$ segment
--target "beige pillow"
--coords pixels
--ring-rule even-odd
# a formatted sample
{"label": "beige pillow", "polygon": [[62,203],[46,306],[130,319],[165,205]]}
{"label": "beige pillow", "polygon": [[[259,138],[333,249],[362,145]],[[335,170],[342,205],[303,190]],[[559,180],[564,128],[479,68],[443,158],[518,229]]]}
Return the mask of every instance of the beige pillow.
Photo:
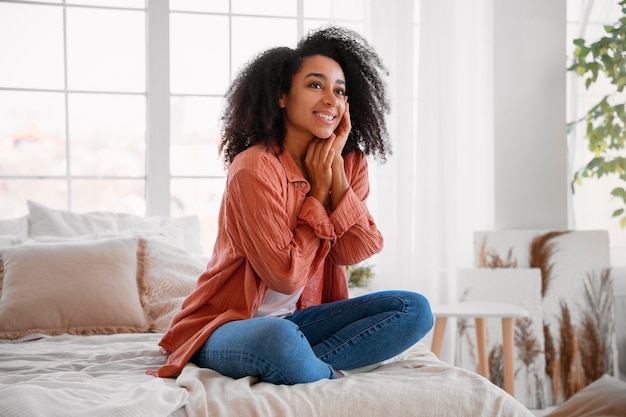
{"label": "beige pillow", "polygon": [[145,240],[137,238],[111,238],[101,240],[58,243],[40,243],[17,246],[0,251],[0,281],[2,288],[0,299],[0,338],[13,339],[32,333],[55,335],[64,333],[77,334],[108,334],[124,332],[141,332],[149,330],[150,322],[140,299],[145,292]]}
{"label": "beige pillow", "polygon": [[183,301],[193,290],[198,277],[206,270],[205,264],[195,257],[191,256],[185,250],[167,244],[153,239],[147,241],[146,250],[146,291],[144,303],[148,310],[152,323],[151,332],[164,332],[168,329],[171,319],[180,309]]}
{"label": "beige pillow", "polygon": [[554,411],[545,417],[622,417],[626,416],[626,382],[620,380],[609,375],[605,375],[584,388],[566,401]]}

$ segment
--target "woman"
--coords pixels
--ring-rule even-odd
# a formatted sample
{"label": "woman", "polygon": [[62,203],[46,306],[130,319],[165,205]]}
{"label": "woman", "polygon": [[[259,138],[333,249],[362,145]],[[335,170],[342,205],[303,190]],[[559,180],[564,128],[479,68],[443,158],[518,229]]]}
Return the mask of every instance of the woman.
{"label": "woman", "polygon": [[252,60],[238,75],[227,94],[220,151],[229,170],[219,216],[218,234],[210,262],[159,344],[170,354],[167,363],[157,371],[158,376],[175,376],[188,361],[235,378],[251,376],[277,384],[293,384],[340,377],[348,370],[386,360],[418,342],[432,327],[433,319],[428,302],[421,295],[403,291],[387,291],[349,299],[345,267],[365,260],[382,249],[383,239],[365,204],[369,189],[366,154],[385,160],[388,151],[385,116],[389,109],[381,70],[385,70],[377,54],[361,36],[349,30],[333,27],[312,32],[294,48],[272,48]]}

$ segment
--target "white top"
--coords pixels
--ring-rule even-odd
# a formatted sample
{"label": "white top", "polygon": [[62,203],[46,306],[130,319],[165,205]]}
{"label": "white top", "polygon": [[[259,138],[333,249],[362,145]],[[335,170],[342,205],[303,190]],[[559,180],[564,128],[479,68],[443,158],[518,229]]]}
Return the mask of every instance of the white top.
{"label": "white top", "polygon": [[448,317],[471,318],[477,317],[490,318],[505,318],[524,317],[530,315],[527,310],[517,305],[507,303],[485,302],[458,302],[460,303],[444,304],[432,307],[434,317]]}
{"label": "white top", "polygon": [[293,314],[296,309],[296,303],[302,294],[304,287],[292,294],[285,294],[271,290],[270,289],[266,297],[254,316],[255,317],[284,317]]}

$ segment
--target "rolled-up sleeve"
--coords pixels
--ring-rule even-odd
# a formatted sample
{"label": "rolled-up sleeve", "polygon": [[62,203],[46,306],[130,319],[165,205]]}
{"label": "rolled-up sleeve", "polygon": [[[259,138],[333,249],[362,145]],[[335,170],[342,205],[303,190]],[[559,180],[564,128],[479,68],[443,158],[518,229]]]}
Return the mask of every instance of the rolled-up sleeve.
{"label": "rolled-up sleeve", "polygon": [[337,238],[331,250],[330,255],[334,263],[342,265],[350,265],[358,263],[381,251],[384,244],[384,240],[367,207],[366,200],[369,194],[369,182],[367,162],[363,154],[359,152],[353,152],[346,160],[345,167],[350,183],[350,187],[336,208],[329,217],[334,226]]}

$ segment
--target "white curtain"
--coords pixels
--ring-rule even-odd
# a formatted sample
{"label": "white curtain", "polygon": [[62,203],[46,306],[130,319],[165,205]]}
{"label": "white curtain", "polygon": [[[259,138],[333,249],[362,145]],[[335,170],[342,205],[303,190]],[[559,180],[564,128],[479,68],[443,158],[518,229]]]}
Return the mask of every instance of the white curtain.
{"label": "white curtain", "polygon": [[394,153],[386,164],[372,167],[373,192],[371,205],[378,223],[385,236],[385,249],[373,261],[376,271],[375,290],[399,288],[417,291],[427,296],[433,304],[456,300],[456,270],[474,265],[473,231],[493,229],[494,212],[492,70],[492,0],[448,0],[394,1],[374,0],[372,4],[372,39],[390,71],[390,90],[392,98],[390,129]]}

